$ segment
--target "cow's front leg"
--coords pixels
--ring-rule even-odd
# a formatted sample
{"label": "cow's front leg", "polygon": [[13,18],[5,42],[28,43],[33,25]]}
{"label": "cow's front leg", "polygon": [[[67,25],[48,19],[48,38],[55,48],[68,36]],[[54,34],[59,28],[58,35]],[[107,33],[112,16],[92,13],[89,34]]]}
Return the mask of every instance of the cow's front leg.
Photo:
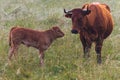
{"label": "cow's front leg", "polygon": [[97,63],[100,64],[101,64],[102,60],[101,59],[101,52],[103,41],[104,40],[98,39],[100,40],[96,41],[95,52],[96,50],[97,58]]}
{"label": "cow's front leg", "polygon": [[84,48],[84,57],[86,58],[90,57],[90,51],[92,43],[89,39],[89,41],[86,40],[86,46]]}
{"label": "cow's front leg", "polygon": [[86,58],[90,57],[90,51],[92,42],[90,40],[86,40],[82,35],[80,35],[80,39],[82,43],[83,47],[84,54],[83,57]]}
{"label": "cow's front leg", "polygon": [[86,46],[84,49],[84,58],[89,58],[90,56],[90,50],[91,48]]}
{"label": "cow's front leg", "polygon": [[39,50],[39,52],[40,64],[42,67],[44,64],[44,52]]}

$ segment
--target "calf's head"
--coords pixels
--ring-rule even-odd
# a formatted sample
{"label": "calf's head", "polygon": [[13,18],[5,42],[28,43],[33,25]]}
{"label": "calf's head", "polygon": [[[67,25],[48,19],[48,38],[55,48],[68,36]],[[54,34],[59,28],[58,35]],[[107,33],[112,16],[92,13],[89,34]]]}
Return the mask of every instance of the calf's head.
{"label": "calf's head", "polygon": [[53,29],[51,30],[53,30],[55,35],[57,38],[65,36],[64,35],[64,34],[60,28],[56,26],[51,28]]}
{"label": "calf's head", "polygon": [[86,22],[86,17],[85,16],[91,13],[90,9],[89,11],[87,7],[87,9],[76,8],[74,9],[70,10],[72,11],[66,11],[64,8],[65,17],[70,18],[71,18],[72,22],[72,28],[71,32],[75,34],[77,34],[80,30],[80,29],[84,27]]}

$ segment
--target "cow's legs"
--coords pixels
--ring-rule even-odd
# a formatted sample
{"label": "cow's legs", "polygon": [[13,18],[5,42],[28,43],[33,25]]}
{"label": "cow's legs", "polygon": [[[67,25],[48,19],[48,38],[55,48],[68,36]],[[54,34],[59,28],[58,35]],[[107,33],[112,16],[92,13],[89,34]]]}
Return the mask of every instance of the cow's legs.
{"label": "cow's legs", "polygon": [[90,50],[91,48],[86,46],[84,50],[84,58],[86,58],[90,57]]}
{"label": "cow's legs", "polygon": [[102,39],[98,39],[96,42],[95,50],[97,55],[97,63],[101,64],[102,60],[101,59],[101,52],[103,41]]}
{"label": "cow's legs", "polygon": [[80,36],[81,41],[83,46],[84,56],[82,57],[86,58],[90,57],[90,51],[92,42],[90,41],[86,41],[84,37]]}
{"label": "cow's legs", "polygon": [[39,52],[40,64],[41,66],[44,65],[44,52],[39,50]]}

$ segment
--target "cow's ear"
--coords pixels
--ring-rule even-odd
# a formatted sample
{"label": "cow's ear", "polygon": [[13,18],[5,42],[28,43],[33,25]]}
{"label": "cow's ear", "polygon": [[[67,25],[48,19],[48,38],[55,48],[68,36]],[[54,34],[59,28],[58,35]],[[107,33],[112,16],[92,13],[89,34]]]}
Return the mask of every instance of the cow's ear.
{"label": "cow's ear", "polygon": [[70,18],[71,18],[72,14],[72,11],[66,11],[64,8],[65,17]]}
{"label": "cow's ear", "polygon": [[91,13],[91,10],[83,10],[82,12],[84,16],[85,16]]}
{"label": "cow's ear", "polygon": [[72,14],[65,14],[66,19],[67,18],[71,18]]}

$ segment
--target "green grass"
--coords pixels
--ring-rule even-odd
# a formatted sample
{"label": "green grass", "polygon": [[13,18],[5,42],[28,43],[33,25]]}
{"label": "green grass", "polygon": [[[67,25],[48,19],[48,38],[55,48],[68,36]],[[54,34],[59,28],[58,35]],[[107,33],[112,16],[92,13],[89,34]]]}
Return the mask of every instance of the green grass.
{"label": "green grass", "polygon": [[[94,1],[99,1],[103,3],[107,3],[110,7],[111,8],[114,21],[114,29],[112,33],[104,42],[104,44],[102,50],[102,57],[103,63],[99,66],[96,62],[96,54],[94,50],[94,43],[92,46],[91,53],[91,57],[87,60],[86,61],[83,57],[83,52],[81,43],[79,37],[79,35],[75,35],[71,34],[70,29],[71,31],[71,20],[64,17],[63,9],[65,8],[69,10],[73,8],[80,7],[85,3],[89,3],[93,1],[94,0],[40,0],[10,0],[7,2],[3,0],[1,0],[0,3],[0,34],[0,80],[120,80],[120,26],[119,28],[120,22],[120,14],[119,8],[120,2],[119,0],[113,1],[115,0],[96,0]],[[12,26],[16,26],[16,25],[37,30],[45,30],[50,28],[53,26],[58,26],[64,31],[65,35],[64,37],[56,40],[45,53],[45,63],[44,67],[40,67],[39,64],[38,50],[37,50],[33,48],[28,48],[22,44],[18,50],[17,59],[13,58],[11,64],[8,64],[8,53],[9,49],[8,42],[8,38],[9,32]],[[15,15],[9,15],[9,13],[13,12],[16,7],[20,7],[21,9],[16,13],[16,17]],[[4,15],[7,14],[6,16]]]}

